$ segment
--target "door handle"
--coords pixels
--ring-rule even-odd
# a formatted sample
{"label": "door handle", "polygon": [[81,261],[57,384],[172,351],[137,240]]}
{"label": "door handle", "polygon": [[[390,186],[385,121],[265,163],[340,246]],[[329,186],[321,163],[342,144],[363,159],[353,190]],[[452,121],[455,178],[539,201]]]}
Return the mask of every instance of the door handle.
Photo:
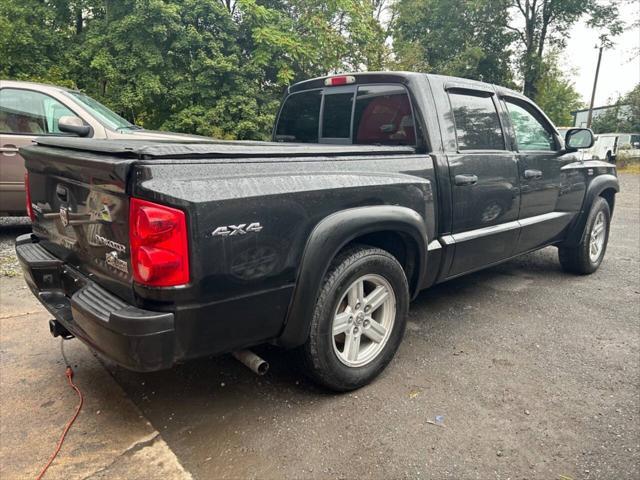
{"label": "door handle", "polygon": [[4,154],[6,156],[13,156],[17,154],[18,150],[18,149],[15,145],[7,144],[0,147],[0,152]]}
{"label": "door handle", "polygon": [[455,176],[455,185],[460,186],[467,186],[476,184],[479,178],[475,175],[469,174],[461,174]]}
{"label": "door handle", "polygon": [[537,179],[542,178],[543,174],[542,171],[538,170],[528,169],[524,171],[524,178],[527,179]]}

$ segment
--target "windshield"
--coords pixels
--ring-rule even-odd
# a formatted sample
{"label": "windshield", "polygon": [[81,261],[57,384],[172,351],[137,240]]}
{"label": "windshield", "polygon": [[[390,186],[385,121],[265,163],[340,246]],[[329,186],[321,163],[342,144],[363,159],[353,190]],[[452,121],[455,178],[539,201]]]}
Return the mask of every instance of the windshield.
{"label": "windshield", "polygon": [[94,99],[81,92],[68,91],[64,92],[71,97],[87,110],[99,121],[105,126],[113,130],[126,129],[140,129],[137,126],[132,124]]}

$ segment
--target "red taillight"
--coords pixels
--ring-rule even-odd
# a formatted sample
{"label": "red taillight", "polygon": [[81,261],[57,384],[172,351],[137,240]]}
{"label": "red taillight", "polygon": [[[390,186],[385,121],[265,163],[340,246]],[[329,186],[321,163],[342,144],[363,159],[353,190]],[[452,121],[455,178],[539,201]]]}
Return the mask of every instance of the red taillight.
{"label": "red taillight", "polygon": [[337,86],[355,83],[355,77],[350,75],[337,76],[326,78],[324,82],[325,86]]}
{"label": "red taillight", "polygon": [[151,286],[173,286],[186,284],[190,281],[186,220],[184,212],[177,209],[134,198],[132,198],[130,204],[130,216],[129,220],[131,253],[131,261],[134,280],[139,283]]}
{"label": "red taillight", "polygon": [[25,172],[24,178],[24,182],[26,198],[26,209],[27,213],[31,220],[31,221],[35,221],[35,215],[33,210],[31,196],[29,178],[29,173]]}

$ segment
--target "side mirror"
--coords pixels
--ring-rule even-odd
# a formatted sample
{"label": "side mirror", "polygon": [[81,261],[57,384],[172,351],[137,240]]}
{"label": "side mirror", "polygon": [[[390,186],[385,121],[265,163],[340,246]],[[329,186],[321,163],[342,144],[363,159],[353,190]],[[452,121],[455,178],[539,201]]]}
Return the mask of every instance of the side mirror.
{"label": "side mirror", "polygon": [[86,125],[80,117],[74,116],[69,115],[60,117],[58,121],[58,127],[59,131],[76,135],[82,137],[86,137],[91,131],[90,126]]}
{"label": "side mirror", "polygon": [[582,128],[574,128],[567,130],[565,138],[565,146],[567,150],[574,151],[580,149],[585,149],[589,148],[593,146],[595,141],[594,135],[590,129]]}

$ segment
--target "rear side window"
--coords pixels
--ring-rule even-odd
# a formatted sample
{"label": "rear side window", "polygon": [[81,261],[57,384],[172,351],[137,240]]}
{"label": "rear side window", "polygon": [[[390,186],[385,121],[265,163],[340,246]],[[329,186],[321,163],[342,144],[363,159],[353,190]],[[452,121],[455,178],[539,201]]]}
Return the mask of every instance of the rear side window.
{"label": "rear side window", "polygon": [[276,131],[276,140],[288,142],[296,142],[317,143],[321,101],[322,95],[320,90],[316,90],[292,94],[286,100],[281,110]]}
{"label": "rear side window", "polygon": [[[276,129],[275,140],[288,142],[373,144],[374,145],[416,145],[415,125],[408,92],[400,85],[380,85],[341,87],[339,92],[329,86],[323,90],[309,91],[292,94],[285,100]],[[320,117],[322,119],[320,128],[319,121]]]}
{"label": "rear side window", "polygon": [[497,111],[491,97],[451,92],[449,96],[454,116],[456,135],[459,150],[504,150],[505,146],[503,134]]}

